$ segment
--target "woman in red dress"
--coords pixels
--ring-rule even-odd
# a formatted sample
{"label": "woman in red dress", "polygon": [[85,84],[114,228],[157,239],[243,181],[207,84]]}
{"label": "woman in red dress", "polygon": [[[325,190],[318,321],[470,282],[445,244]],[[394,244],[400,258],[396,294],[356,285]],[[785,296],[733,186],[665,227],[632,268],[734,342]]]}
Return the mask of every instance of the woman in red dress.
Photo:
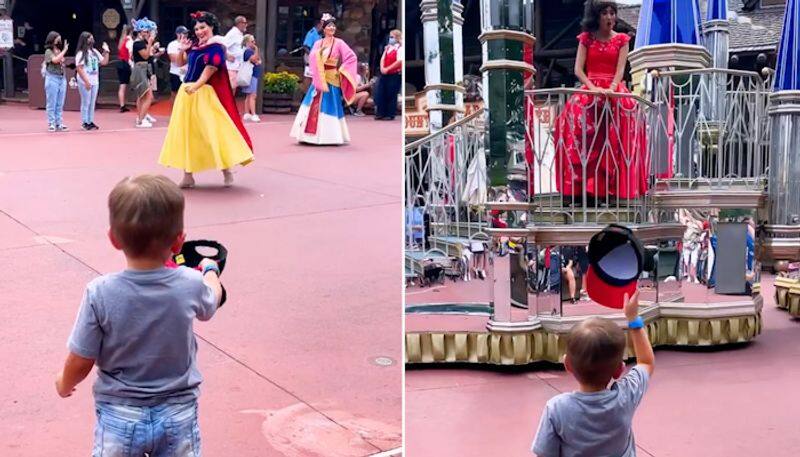
{"label": "woman in red dress", "polygon": [[567,102],[556,123],[555,134],[557,187],[565,198],[581,199],[584,191],[590,199],[606,199],[611,196],[620,199],[637,198],[645,192],[647,186],[645,139],[645,126],[637,117],[636,102],[633,98],[614,96],[614,93],[630,93],[622,81],[628,54],[629,35],[613,31],[616,22],[617,6],[612,2],[587,0],[583,23],[584,32],[577,36],[579,43],[574,72],[582,84],[581,89],[595,92],[599,95],[575,94]]}

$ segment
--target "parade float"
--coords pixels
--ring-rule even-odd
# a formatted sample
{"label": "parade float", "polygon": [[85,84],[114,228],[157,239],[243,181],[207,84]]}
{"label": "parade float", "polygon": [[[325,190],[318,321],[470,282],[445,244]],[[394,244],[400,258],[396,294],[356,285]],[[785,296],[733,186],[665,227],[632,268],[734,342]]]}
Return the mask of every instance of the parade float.
{"label": "parade float", "polygon": [[[645,269],[639,280],[642,315],[654,346],[730,346],[750,342],[761,333],[761,266],[783,270],[775,280],[777,304],[800,316],[800,282],[789,273],[800,258],[800,169],[791,158],[797,148],[798,84],[796,37],[798,2],[788,1],[776,68],[757,72],[728,68],[729,16],[726,0],[704,1],[702,11],[697,0],[644,0],[633,46],[629,54],[629,92],[604,96],[574,87],[535,88],[529,82],[535,71],[530,53],[536,42],[534,2],[526,0],[499,3],[481,1],[482,107],[465,110],[459,49],[463,6],[458,2],[421,2],[425,49],[425,101],[428,116],[428,134],[405,144],[406,364],[463,362],[510,365],[562,361],[566,332],[587,316],[601,315],[625,325],[620,311],[604,307],[585,296],[583,259],[589,239],[610,222],[628,226],[646,247]],[[687,251],[693,232],[702,247]]]}

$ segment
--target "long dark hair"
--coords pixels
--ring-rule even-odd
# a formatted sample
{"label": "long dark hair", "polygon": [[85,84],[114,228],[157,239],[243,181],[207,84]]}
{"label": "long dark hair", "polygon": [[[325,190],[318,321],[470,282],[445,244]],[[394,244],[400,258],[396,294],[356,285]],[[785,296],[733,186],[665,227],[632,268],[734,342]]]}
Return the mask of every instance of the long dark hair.
{"label": "long dark hair", "polygon": [[[61,49],[60,47],[56,47],[55,43],[58,38],[61,37],[59,33],[55,31],[52,31],[48,33],[48,34],[45,41],[45,49],[52,49],[50,50],[57,49]],[[62,41],[62,47],[63,45],[63,39]]]}
{"label": "long dark hair", "polygon": [[595,33],[599,28],[600,15],[608,8],[611,8],[616,15],[618,11],[616,3],[612,1],[598,0],[587,0],[585,4],[584,16],[581,22],[581,25],[584,31]]}
{"label": "long dark hair", "polygon": [[197,11],[197,12],[190,14],[190,20],[188,30],[188,37],[195,45],[199,41],[195,33],[194,29],[197,23],[204,23],[210,27],[211,27],[213,35],[219,34],[220,28],[220,22],[214,14],[206,11]]}
{"label": "long dark hair", "polygon": [[93,35],[89,32],[85,31],[80,34],[77,44],[76,49],[76,54],[81,51],[82,55],[82,60],[85,65],[88,55],[93,49],[89,42],[89,38]]}

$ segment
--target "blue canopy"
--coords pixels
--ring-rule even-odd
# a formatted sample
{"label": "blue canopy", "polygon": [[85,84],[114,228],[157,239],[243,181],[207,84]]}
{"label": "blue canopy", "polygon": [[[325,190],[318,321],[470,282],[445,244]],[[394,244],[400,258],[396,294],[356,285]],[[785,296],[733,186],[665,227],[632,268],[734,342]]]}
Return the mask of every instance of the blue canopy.
{"label": "blue canopy", "polygon": [[721,20],[727,20],[727,0],[708,0],[707,5],[707,12],[706,21]]}
{"label": "blue canopy", "polygon": [[640,12],[635,44],[635,48],[653,45],[676,43],[676,44],[701,45],[700,30],[700,11],[698,0],[643,0]]}
{"label": "blue canopy", "polygon": [[800,2],[797,0],[788,0],[786,6],[784,19],[778,51],[778,59],[777,57],[774,91],[793,90],[800,90],[800,68],[798,68],[798,62],[800,62],[800,48],[798,48],[798,27],[800,27]]}

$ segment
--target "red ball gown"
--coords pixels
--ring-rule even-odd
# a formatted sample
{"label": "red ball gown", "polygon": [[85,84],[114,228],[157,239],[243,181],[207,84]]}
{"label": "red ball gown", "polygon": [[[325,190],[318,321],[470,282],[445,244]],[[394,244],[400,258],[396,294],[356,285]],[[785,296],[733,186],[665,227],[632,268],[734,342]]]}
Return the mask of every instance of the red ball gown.
{"label": "red ball gown", "polygon": [[[645,126],[634,99],[625,97],[614,97],[574,94],[567,102],[557,120],[555,128],[556,168],[557,189],[565,196],[582,196],[584,189],[589,197],[603,197],[612,196],[622,199],[636,198],[645,193],[647,184],[647,168],[645,134]],[[630,36],[620,33],[605,41],[596,40],[589,32],[584,32],[576,37],[587,49],[585,64],[587,78],[598,88],[609,89],[614,78],[620,50],[629,43]],[[622,82],[612,89],[620,93],[631,93]],[[580,89],[589,90],[584,84]]]}

